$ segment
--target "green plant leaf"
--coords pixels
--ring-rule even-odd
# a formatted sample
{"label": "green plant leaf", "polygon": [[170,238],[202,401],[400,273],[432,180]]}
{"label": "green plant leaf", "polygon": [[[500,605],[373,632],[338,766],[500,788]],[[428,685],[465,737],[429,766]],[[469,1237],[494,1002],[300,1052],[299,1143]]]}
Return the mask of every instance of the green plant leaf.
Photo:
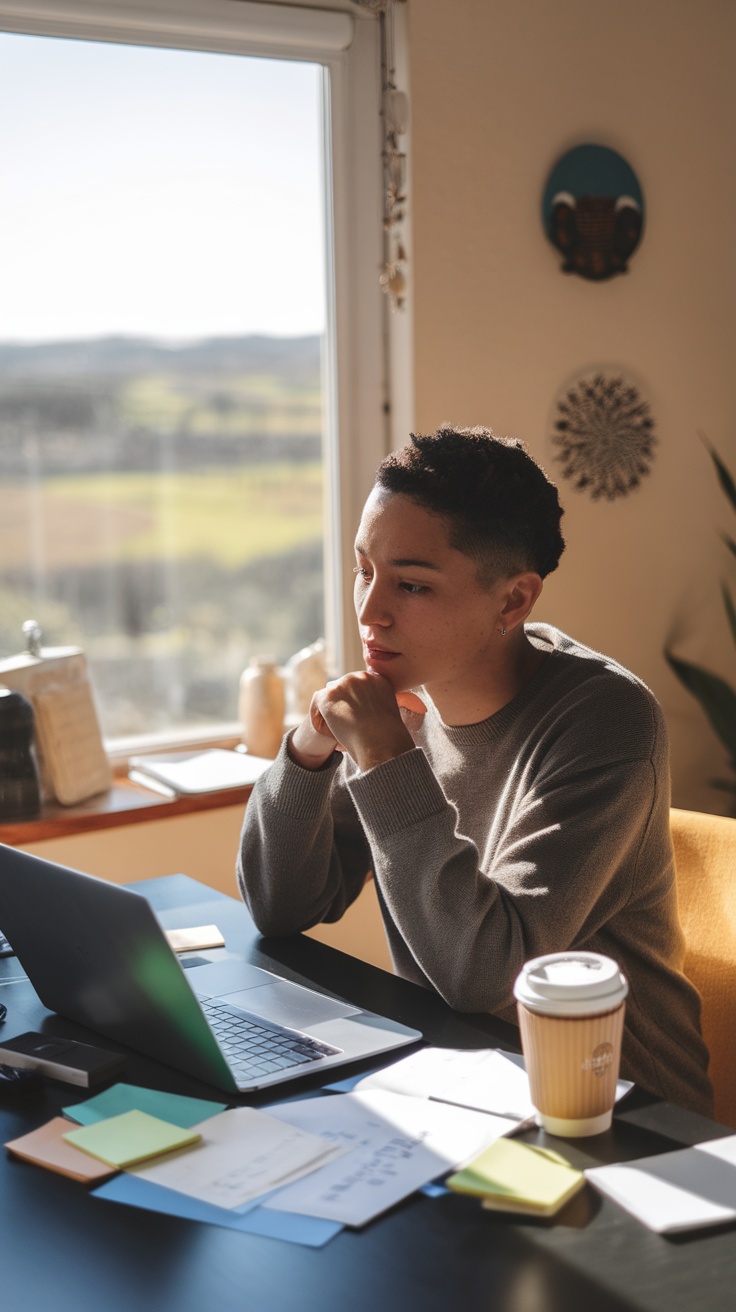
{"label": "green plant leaf", "polygon": [[722,584],[722,594],[732,636],[736,644],[736,610],[729,590],[726,584]]}
{"label": "green plant leaf", "polygon": [[716,470],[718,480],[733,509],[736,511],[736,485],[729,471],[720,458],[715,450],[701,434],[701,437],[710,455]]}
{"label": "green plant leaf", "polygon": [[692,663],[673,656],[669,651],[665,651],[665,657],[676,675],[687,689],[696,697],[719,738],[726,748],[732,761],[736,760],[736,693],[723,679]]}
{"label": "green plant leaf", "polygon": [[717,778],[715,778],[710,781],[712,786],[718,790],[727,792],[736,795],[736,780],[728,780]]}
{"label": "green plant leaf", "polygon": [[736,557],[736,542],[730,537],[727,534],[723,533],[721,535],[723,541],[731,553]]}

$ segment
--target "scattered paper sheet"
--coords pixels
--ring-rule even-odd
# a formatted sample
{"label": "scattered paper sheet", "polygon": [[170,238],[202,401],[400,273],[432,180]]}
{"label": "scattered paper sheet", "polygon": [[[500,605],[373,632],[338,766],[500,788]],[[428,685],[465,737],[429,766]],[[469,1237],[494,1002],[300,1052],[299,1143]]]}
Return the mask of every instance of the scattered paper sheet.
{"label": "scattered paper sheet", "polygon": [[263,1208],[290,1211],[360,1227],[437,1176],[465,1162],[508,1131],[513,1123],[508,1119],[383,1090],[375,1090],[301,1100],[271,1108],[272,1115],[301,1128],[326,1136],[351,1152],[264,1201]]}
{"label": "scattered paper sheet", "polygon": [[132,1110],[138,1110],[182,1128],[188,1129],[209,1117],[225,1110],[228,1103],[210,1101],[156,1090],[120,1082],[89,1099],[62,1109],[65,1116],[81,1125],[89,1125]]}
{"label": "scattered paper sheet", "polygon": [[187,1148],[199,1142],[201,1136],[197,1130],[186,1130],[137,1110],[132,1110],[90,1125],[67,1131],[63,1136],[67,1143],[114,1167],[123,1168],[152,1157]]}
{"label": "scattered paper sheet", "polygon": [[524,1070],[496,1049],[460,1050],[426,1047],[363,1079],[355,1086],[359,1090],[384,1089],[403,1094],[434,1099],[518,1120],[532,1116],[535,1111],[530,1099],[528,1079]]}
{"label": "scattered paper sheet", "polygon": [[[502,1052],[494,1049],[462,1050],[426,1047],[356,1081],[352,1087],[361,1091],[380,1089],[449,1103],[508,1117],[516,1121],[535,1116],[535,1109],[531,1101],[528,1078],[524,1068]],[[632,1082],[619,1080],[616,1089],[617,1101],[633,1087]],[[336,1084],[330,1087],[343,1090],[344,1086]]]}
{"label": "scattered paper sheet", "polygon": [[250,1108],[239,1107],[210,1118],[196,1127],[201,1135],[201,1144],[196,1151],[174,1155],[160,1161],[134,1168],[132,1174],[219,1207],[235,1208],[277,1187],[296,1180],[344,1151],[343,1145],[334,1140],[328,1141],[275,1117]]}
{"label": "scattered paper sheet", "polygon": [[94,1197],[203,1223],[212,1224],[246,1233],[279,1239],[310,1247],[321,1247],[342,1230],[341,1224],[319,1219],[266,1210],[254,1203],[242,1209],[221,1208],[126,1173],[117,1176],[108,1183],[94,1190]]}
{"label": "scattered paper sheet", "polygon": [[687,1148],[622,1164],[591,1168],[585,1171],[586,1178],[602,1193],[611,1198],[649,1228],[660,1233],[673,1233],[715,1225],[736,1219],[736,1134]]}

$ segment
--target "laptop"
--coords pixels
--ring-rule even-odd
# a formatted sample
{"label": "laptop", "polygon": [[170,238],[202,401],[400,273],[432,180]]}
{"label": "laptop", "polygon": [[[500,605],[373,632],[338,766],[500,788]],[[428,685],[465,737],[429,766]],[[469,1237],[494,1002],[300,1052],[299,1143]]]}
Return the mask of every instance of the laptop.
{"label": "laptop", "polygon": [[230,955],[183,968],[147,900],[138,892],[0,844],[0,925],[44,1006],[111,1039],[227,1092],[249,1092],[402,1047],[422,1039],[418,1031],[300,985]]}

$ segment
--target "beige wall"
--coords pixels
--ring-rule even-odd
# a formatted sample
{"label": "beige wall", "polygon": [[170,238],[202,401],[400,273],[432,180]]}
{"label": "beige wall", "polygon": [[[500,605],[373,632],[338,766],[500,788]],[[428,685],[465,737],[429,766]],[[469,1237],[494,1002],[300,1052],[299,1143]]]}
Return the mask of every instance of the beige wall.
{"label": "beige wall", "polygon": [[[715,526],[735,530],[697,434],[701,429],[736,467],[735,261],[733,228],[736,211],[736,7],[731,0],[439,0],[409,0],[413,167],[412,190],[416,417],[423,432],[446,420],[490,424],[496,431],[521,436],[554,473],[547,433],[551,405],[561,384],[579,370],[600,362],[627,368],[643,381],[657,424],[660,445],[652,473],[636,493],[614,504],[597,504],[562,484],[568,547],[559,576],[550,578],[536,614],[624,662],[648,682],[665,708],[672,736],[674,800],[686,808],[723,810],[727,802],[707,783],[714,774],[727,773],[724,755],[698,707],[672,676],[661,655],[668,634],[680,634],[680,651],[736,679],[736,663],[721,612],[719,573],[729,569]],[[558,256],[541,231],[540,200],[548,172],[563,151],[586,140],[606,145],[624,154],[638,174],[646,202],[646,232],[627,275],[599,285],[560,273]]]}

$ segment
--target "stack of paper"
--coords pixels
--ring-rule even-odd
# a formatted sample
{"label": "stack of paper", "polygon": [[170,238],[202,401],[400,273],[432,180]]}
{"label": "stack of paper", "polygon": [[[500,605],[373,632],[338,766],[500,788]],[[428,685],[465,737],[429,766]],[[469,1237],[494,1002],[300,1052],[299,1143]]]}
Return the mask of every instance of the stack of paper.
{"label": "stack of paper", "polygon": [[306,1172],[331,1161],[346,1150],[332,1140],[296,1129],[262,1112],[244,1107],[227,1111],[224,1104],[160,1092],[120,1082],[95,1097],[65,1109],[65,1115],[77,1121],[77,1128],[71,1128],[68,1119],[56,1118],[38,1130],[5,1144],[10,1153],[82,1181],[101,1181],[120,1169],[134,1171],[176,1190],[225,1207],[237,1207],[249,1199],[300,1178]]}
{"label": "stack of paper", "polygon": [[[496,1050],[462,1051],[427,1048],[360,1082],[353,1091],[281,1103],[264,1112],[161,1093],[121,1083],[64,1112],[82,1125],[71,1131],[63,1120],[7,1145],[11,1152],[95,1185],[98,1197],[320,1247],[344,1225],[360,1226],[434,1180],[456,1171],[452,1187],[483,1195],[484,1204],[549,1216],[583,1183],[583,1176],[557,1156],[504,1139],[533,1114],[526,1075],[519,1065]],[[109,1178],[120,1167],[126,1173]]]}
{"label": "stack of paper", "polygon": [[[97,1191],[101,1197],[188,1215],[245,1229],[297,1238],[299,1242],[325,1242],[344,1224],[360,1227],[428,1182],[469,1159],[510,1128],[508,1119],[428,1100],[379,1090],[334,1096],[321,1095],[275,1106],[266,1114],[242,1107],[210,1117],[195,1127],[201,1135],[200,1147],[132,1167],[125,1176]],[[183,1212],[176,1195],[191,1199],[196,1212]],[[243,1214],[257,1202],[258,1217],[251,1210],[247,1223]]]}
{"label": "stack of paper", "polygon": [[476,1158],[463,1170],[449,1177],[447,1184],[454,1191],[482,1197],[484,1208],[541,1216],[552,1216],[585,1184],[585,1176],[556,1152],[504,1138],[498,1140]]}
{"label": "stack of paper", "polygon": [[288,1123],[319,1134],[350,1150],[343,1158],[308,1175],[296,1185],[283,1189],[264,1203],[264,1207],[361,1226],[418,1189],[476,1155],[483,1148],[509,1130],[507,1119],[419,1098],[376,1090],[302,1100],[272,1108],[272,1115]]}

